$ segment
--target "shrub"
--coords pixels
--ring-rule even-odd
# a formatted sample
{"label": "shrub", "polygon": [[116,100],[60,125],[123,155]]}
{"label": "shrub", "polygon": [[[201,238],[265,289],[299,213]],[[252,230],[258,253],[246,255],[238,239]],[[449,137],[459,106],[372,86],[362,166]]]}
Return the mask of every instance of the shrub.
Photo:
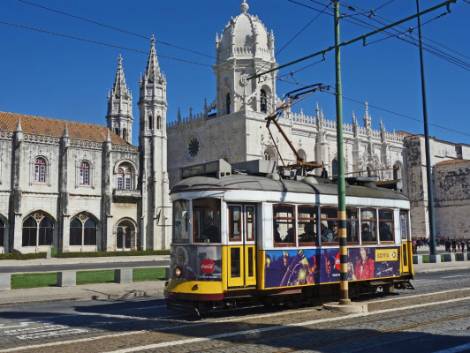
{"label": "shrub", "polygon": [[14,253],[0,254],[0,260],[22,260],[37,259],[46,258],[47,254],[45,253],[30,253],[24,254],[16,252]]}
{"label": "shrub", "polygon": [[104,257],[127,256],[137,256],[160,255],[169,255],[171,251],[167,250],[148,250],[144,251],[137,251],[115,252],[65,252],[57,254],[56,257],[61,258],[67,258],[88,257]]}

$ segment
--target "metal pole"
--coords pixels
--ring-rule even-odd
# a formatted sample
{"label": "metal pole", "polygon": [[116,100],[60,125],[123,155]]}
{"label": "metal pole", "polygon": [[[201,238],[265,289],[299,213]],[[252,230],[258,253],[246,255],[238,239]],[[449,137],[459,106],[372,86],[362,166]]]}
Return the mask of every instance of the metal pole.
{"label": "metal pole", "polygon": [[[434,219],[434,206],[433,185],[432,172],[430,148],[430,144],[428,122],[425,79],[422,41],[421,24],[421,16],[417,16],[418,26],[419,49],[420,61],[421,82],[422,98],[423,119],[424,125],[425,145],[426,165],[427,189],[428,199],[428,207],[429,229],[429,237],[430,255],[436,255],[436,245]],[[420,7],[419,0],[416,0],[416,6],[418,14],[420,13]]]}
{"label": "metal pole", "polygon": [[335,50],[336,84],[336,108],[337,130],[337,148],[338,170],[338,216],[338,229],[340,260],[340,304],[348,304],[351,302],[349,298],[348,273],[348,259],[347,236],[347,228],[345,190],[344,150],[343,145],[343,124],[342,93],[341,70],[340,60],[341,56],[340,47],[340,7],[339,0],[335,0],[334,4]]}

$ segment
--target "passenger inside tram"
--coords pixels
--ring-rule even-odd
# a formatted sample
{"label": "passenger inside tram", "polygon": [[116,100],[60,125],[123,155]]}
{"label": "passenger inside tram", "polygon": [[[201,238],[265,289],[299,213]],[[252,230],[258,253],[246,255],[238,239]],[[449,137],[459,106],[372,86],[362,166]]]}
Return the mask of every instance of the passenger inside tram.
{"label": "passenger inside tram", "polygon": [[304,231],[300,234],[299,235],[299,242],[303,243],[307,243],[314,242],[315,238],[315,224],[313,223],[308,223],[304,225]]}
{"label": "passenger inside tram", "polygon": [[334,242],[335,238],[336,236],[337,238],[337,227],[335,231],[335,229],[336,223],[330,222],[324,220],[324,221],[321,222],[321,239],[323,243]]}

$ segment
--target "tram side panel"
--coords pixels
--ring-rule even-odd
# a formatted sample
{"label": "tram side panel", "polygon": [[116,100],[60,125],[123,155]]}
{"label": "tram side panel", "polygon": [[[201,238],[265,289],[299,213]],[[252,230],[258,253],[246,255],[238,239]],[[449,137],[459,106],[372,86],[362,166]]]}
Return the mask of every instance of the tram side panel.
{"label": "tram side panel", "polygon": [[[263,216],[262,239],[259,239],[258,262],[258,289],[265,290],[338,283],[340,279],[339,247],[287,248],[276,248],[273,244],[272,204],[264,203],[262,208]],[[404,228],[399,222],[400,209],[396,209],[394,218],[395,238],[391,244],[360,246],[351,246],[348,250],[349,263],[348,268],[348,280],[353,282],[392,279],[413,274],[412,259],[410,252],[409,222]],[[409,213],[405,210],[405,215],[409,218]]]}

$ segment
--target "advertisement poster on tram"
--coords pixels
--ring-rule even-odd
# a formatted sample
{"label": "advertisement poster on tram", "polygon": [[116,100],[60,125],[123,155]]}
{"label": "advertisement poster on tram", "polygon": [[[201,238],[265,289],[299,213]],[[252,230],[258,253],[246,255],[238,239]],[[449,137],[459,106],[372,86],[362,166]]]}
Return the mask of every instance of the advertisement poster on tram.
{"label": "advertisement poster on tram", "polygon": [[398,248],[383,248],[361,247],[359,248],[350,248],[349,251],[348,279],[353,281],[358,280],[365,280],[375,278],[391,277],[399,275],[399,256]]}
{"label": "advertisement poster on tram", "polygon": [[294,286],[318,283],[334,282],[339,280],[339,253],[338,249],[300,249],[298,250],[271,250],[266,252],[265,267],[265,288]]}
{"label": "advertisement poster on tram", "polygon": [[[339,249],[330,249],[308,249],[286,250],[270,250],[266,251],[265,265],[265,288],[297,286],[299,285],[325,283],[338,282],[340,278],[340,270]],[[360,247],[349,249],[348,279],[352,281],[398,276],[400,271],[399,252],[399,248],[385,248]]]}
{"label": "advertisement poster on tram", "polygon": [[177,265],[182,271],[182,278],[189,280],[221,280],[221,252],[220,247],[212,246],[201,246],[195,247],[188,245],[186,246],[177,246],[172,250],[171,266],[172,274]]}

